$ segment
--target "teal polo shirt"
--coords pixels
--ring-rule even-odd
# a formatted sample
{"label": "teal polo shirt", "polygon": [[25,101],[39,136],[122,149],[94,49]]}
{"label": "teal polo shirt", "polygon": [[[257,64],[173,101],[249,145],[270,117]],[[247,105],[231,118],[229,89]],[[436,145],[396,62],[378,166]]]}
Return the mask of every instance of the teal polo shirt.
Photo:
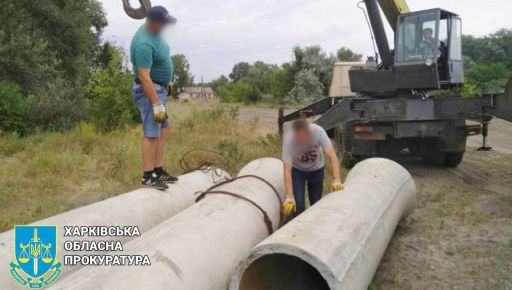
{"label": "teal polo shirt", "polygon": [[138,74],[137,67],[150,69],[150,76],[153,81],[160,84],[166,84],[170,83],[174,76],[174,72],[173,63],[171,58],[169,46],[161,36],[152,34],[146,29],[145,25],[142,25],[138,30],[132,39],[130,51],[132,64],[133,64],[133,73],[136,78],[138,78]]}

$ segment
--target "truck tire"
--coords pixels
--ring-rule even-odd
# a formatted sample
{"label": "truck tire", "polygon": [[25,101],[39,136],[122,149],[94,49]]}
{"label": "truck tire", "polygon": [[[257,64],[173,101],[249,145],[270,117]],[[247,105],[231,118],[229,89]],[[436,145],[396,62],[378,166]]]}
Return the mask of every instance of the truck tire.
{"label": "truck tire", "polygon": [[456,167],[462,162],[464,154],[464,152],[457,152],[453,153],[446,153],[446,156],[444,161],[444,165],[448,167]]}
{"label": "truck tire", "polygon": [[350,169],[356,165],[359,161],[359,158],[352,153],[352,149],[354,145],[354,138],[351,132],[352,124],[350,123],[344,123],[338,128],[338,133],[339,137],[337,141],[338,145],[338,150],[341,160],[341,165],[343,168]]}
{"label": "truck tire", "polygon": [[423,160],[428,164],[436,166],[443,166],[446,159],[446,153],[439,149],[435,147],[433,147],[429,149],[425,149],[422,155]]}

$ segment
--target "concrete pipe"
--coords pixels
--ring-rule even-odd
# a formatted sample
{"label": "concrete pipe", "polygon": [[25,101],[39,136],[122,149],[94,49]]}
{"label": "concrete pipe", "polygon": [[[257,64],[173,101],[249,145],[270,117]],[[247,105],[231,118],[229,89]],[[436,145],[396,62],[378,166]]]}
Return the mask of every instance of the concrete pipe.
{"label": "concrete pipe", "polygon": [[[35,225],[58,225],[58,244],[57,252],[59,261],[63,263],[63,256],[68,253],[64,250],[63,244],[64,240],[94,240],[95,238],[83,237],[64,237],[64,226],[137,226],[142,234],[161,222],[176,214],[195,203],[195,193],[204,190],[217,183],[226,179],[230,175],[220,170],[210,171],[195,171],[179,177],[177,184],[172,184],[166,192],[152,189],[141,189],[114,197],[33,223]],[[16,289],[21,286],[11,277],[9,266],[14,257],[14,230],[0,234],[0,284],[3,289]],[[107,237],[96,238],[103,241],[110,240],[128,241],[129,237]],[[64,266],[61,277],[70,274],[78,267]],[[80,252],[73,252],[73,254],[80,254]]]}
{"label": "concrete pipe", "polygon": [[366,290],[376,270],[399,221],[410,214],[414,208],[416,192],[415,184],[410,174],[398,164],[387,159],[375,158],[361,162],[351,171],[346,179],[345,190],[330,194],[303,214],[295,219],[258,245],[236,268],[230,284],[229,290],[266,290],[270,289],[289,290]]}
{"label": "concrete pipe", "polygon": [[[54,284],[53,289],[97,289],[124,289],[223,290],[227,289],[231,274],[240,260],[256,245],[270,234],[261,212],[257,207],[246,200],[228,195],[212,193],[188,209],[155,227],[141,238],[125,244],[125,254],[149,255],[152,266],[142,267],[119,267],[103,268],[101,272],[96,268],[85,268]],[[273,229],[277,229],[280,222],[280,204],[284,196],[282,161],[271,158],[264,158],[250,163],[241,170],[239,176],[256,175],[268,181],[278,192],[279,197],[270,186],[255,178],[244,178],[224,185],[214,190],[235,193],[252,201],[267,213]]]}

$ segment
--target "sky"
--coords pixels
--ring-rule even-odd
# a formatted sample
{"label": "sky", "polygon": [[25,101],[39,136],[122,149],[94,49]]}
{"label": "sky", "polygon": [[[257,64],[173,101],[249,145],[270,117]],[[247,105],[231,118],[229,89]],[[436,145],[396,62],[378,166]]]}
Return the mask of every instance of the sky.
{"label": "sky", "polygon": [[[178,20],[177,25],[166,31],[165,36],[171,47],[172,54],[184,54],[190,62],[192,72],[197,83],[202,77],[205,82],[223,75],[228,75],[234,64],[243,61],[251,63],[260,60],[268,63],[281,64],[292,60],[292,47],[297,46],[319,45],[329,53],[335,53],[338,48],[344,46],[366,55],[374,55],[368,27],[363,15],[356,5],[359,0],[194,0],[152,0],[152,5],[164,5]],[[407,0],[412,11],[434,8],[441,8],[459,14],[463,21],[463,33],[481,36],[492,33],[501,28],[512,28],[512,19],[509,14],[512,9],[512,0],[489,0],[485,1],[467,0]],[[100,0],[107,14],[109,24],[103,35],[104,40],[114,41],[128,52],[132,36],[144,21],[131,19],[124,13],[121,0]],[[138,6],[138,0],[131,0],[132,6]],[[392,37],[388,32],[388,39]]]}

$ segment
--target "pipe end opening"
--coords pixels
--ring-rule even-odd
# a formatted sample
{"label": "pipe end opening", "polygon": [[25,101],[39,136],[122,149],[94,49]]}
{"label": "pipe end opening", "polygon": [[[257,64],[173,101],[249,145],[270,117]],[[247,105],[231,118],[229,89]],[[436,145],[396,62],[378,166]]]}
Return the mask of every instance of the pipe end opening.
{"label": "pipe end opening", "polygon": [[272,254],[265,255],[252,262],[242,275],[240,282],[240,286],[239,290],[330,290],[328,284],[317,269],[302,259],[297,257],[284,254]]}

